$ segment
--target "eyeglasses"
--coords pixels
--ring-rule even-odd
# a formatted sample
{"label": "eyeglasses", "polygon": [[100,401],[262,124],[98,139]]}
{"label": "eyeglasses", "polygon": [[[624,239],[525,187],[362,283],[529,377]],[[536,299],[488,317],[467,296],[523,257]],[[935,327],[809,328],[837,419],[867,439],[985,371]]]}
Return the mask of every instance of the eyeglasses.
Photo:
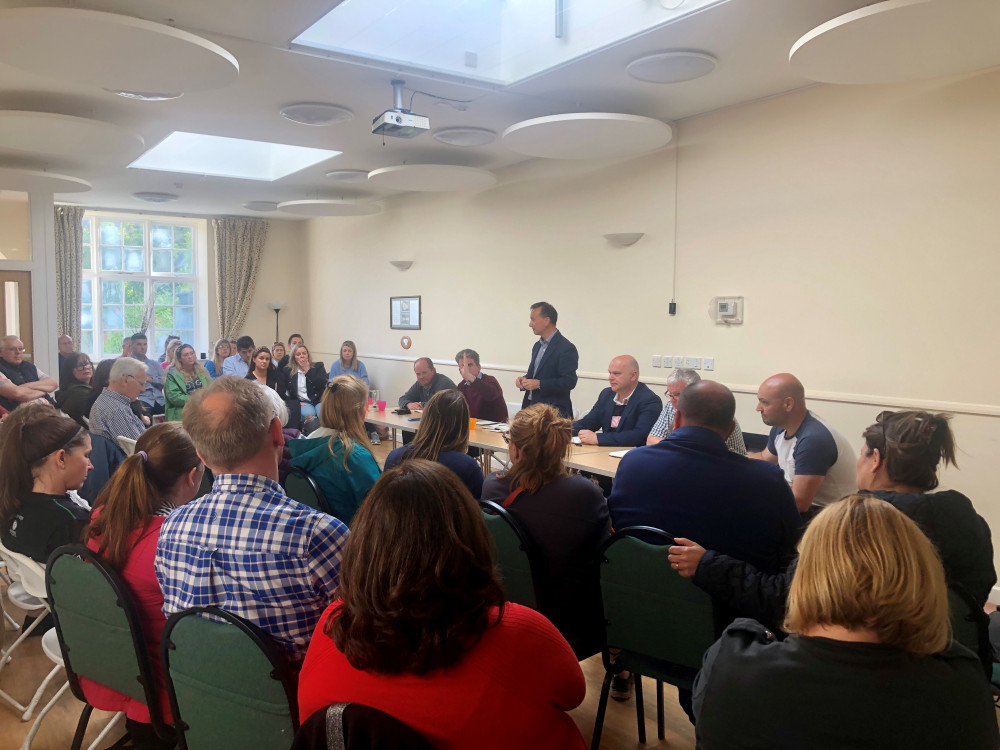
{"label": "eyeglasses", "polygon": [[888,418],[894,415],[894,411],[884,410],[878,414],[875,421],[880,424],[882,429],[882,436],[883,440],[882,444],[883,448],[883,453],[887,451],[889,447],[886,429],[886,422]]}
{"label": "eyeglasses", "polygon": [[4,347],[4,350],[17,353],[18,352],[24,352],[25,350],[26,349],[22,346],[18,347],[9,346],[11,347]]}
{"label": "eyeglasses", "polygon": [[82,370],[92,368],[92,364],[90,361],[78,364],[74,368],[74,370]]}

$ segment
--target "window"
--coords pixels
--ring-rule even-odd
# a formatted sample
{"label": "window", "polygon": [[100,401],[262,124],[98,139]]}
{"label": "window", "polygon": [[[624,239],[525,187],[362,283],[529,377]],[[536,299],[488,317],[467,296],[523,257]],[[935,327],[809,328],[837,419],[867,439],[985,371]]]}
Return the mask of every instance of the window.
{"label": "window", "polygon": [[205,306],[197,273],[205,259],[199,257],[197,222],[164,217],[121,217],[86,213],[83,222],[82,338],[81,349],[96,358],[119,355],[124,336],[145,330],[149,338],[149,355],[155,358],[162,350],[167,335],[176,335],[197,348],[208,333],[198,326],[199,313]]}

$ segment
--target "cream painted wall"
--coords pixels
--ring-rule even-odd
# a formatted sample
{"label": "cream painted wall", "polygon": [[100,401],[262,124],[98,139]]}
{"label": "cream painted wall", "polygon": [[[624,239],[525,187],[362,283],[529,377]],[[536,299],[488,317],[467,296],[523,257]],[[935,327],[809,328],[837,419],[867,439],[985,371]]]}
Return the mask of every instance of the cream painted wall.
{"label": "cream painted wall", "polygon": [[[568,166],[563,177],[529,179],[529,166],[504,173],[499,187],[475,195],[412,195],[392,200],[380,216],[310,221],[306,236],[311,329],[306,332],[318,350],[334,352],[342,338],[354,338],[376,384],[393,400],[413,380],[408,360],[420,354],[447,361],[464,345],[476,348],[514,401],[513,378],[526,366],[532,340],[527,324],[528,304],[546,298],[560,310],[560,329],[580,347],[582,382],[574,393],[574,405],[589,408],[603,384],[599,378],[611,356],[627,351],[639,357],[644,379],[660,382],[669,371],[649,367],[651,354],[715,356],[718,379],[735,388],[743,430],[764,431],[753,410],[756,385],[770,373],[787,370],[802,377],[814,409],[833,421],[857,448],[860,432],[883,406],[955,410],[961,470],[945,472],[943,484],[967,492],[994,529],[1000,530],[1000,501],[995,496],[995,465],[1000,454],[1000,404],[994,375],[1000,368],[1000,352],[989,332],[996,279],[1000,276],[1000,214],[995,207],[1000,166],[1000,69],[974,75],[898,86],[818,87],[680,122],[676,148],[616,165]],[[387,327],[389,295],[422,294],[423,324],[409,353],[399,347],[400,332]],[[709,299],[719,294],[746,297],[744,326],[716,327],[707,315]],[[610,248],[601,236],[610,231],[643,231],[647,235],[631,249]],[[675,164],[678,188],[676,282],[677,316],[666,314],[673,278]],[[414,260],[412,269],[401,273],[387,263],[393,259]],[[457,378],[453,364],[440,369]]]}
{"label": "cream painted wall", "polygon": [[[258,346],[271,346],[274,340],[275,326],[275,313],[267,306],[267,302],[285,302],[287,306],[280,313],[280,332],[282,340],[286,340],[291,333],[303,328],[310,314],[308,286],[304,282],[307,253],[305,239],[306,223],[302,221],[271,220],[255,291],[242,333],[250,335]],[[213,343],[220,336],[216,293],[216,255],[212,232],[209,228],[209,251],[208,298],[210,337]]]}
{"label": "cream painted wall", "polygon": [[0,260],[31,260],[30,218],[28,198],[27,193],[15,191],[0,191]]}

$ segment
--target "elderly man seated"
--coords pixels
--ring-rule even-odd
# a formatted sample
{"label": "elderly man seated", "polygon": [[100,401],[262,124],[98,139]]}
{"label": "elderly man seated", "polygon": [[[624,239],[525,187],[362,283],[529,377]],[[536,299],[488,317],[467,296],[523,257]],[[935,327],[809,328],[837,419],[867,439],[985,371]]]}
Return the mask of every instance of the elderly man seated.
{"label": "elderly man seated", "polygon": [[147,368],[143,362],[130,357],[123,357],[116,360],[111,368],[108,385],[95,400],[90,413],[90,432],[104,436],[113,441],[120,436],[136,441],[145,429],[145,425],[133,411],[131,405],[146,388]]}
{"label": "elderly man seated", "polygon": [[24,345],[17,336],[9,335],[0,339],[0,407],[12,412],[19,404],[46,398],[59,387],[55,379],[40,371],[30,362],[24,360]]}

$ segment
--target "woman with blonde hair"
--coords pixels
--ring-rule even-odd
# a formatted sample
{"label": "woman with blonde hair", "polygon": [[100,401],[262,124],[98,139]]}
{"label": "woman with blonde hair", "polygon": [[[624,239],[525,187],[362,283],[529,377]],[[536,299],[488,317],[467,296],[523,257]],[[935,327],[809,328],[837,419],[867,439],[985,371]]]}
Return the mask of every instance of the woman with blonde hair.
{"label": "woman with blonde hair", "polygon": [[417,458],[438,462],[452,470],[466,486],[477,500],[481,497],[484,476],[479,465],[468,453],[469,431],[469,409],[465,397],[454,388],[435,393],[427,402],[421,417],[419,426],[413,441],[390,452],[384,464],[387,470],[406,460]]}
{"label": "woman with blonde hair", "polygon": [[582,672],[569,646],[543,615],[521,605],[506,603],[493,563],[493,544],[479,508],[457,477],[440,464],[414,458],[381,476],[358,513],[342,559],[337,600],[326,609],[312,637],[299,679],[299,708],[302,721],[334,702],[357,702],[388,712],[406,723],[440,750],[499,750],[503,748],[543,748],[584,750],[584,741],[568,711],[581,703],[587,690]]}
{"label": "woman with blonde hair", "polygon": [[377,462],[369,450],[364,425],[367,403],[367,389],[364,383],[351,375],[342,375],[329,382],[324,389],[320,410],[320,429],[313,432],[311,438],[289,441],[287,445],[292,456],[291,466],[305,471],[316,480],[333,515],[344,523],[350,526],[355,513],[381,473]]}
{"label": "woman with blonde hair", "polygon": [[329,376],[331,380],[339,375],[348,374],[352,375],[360,379],[368,386],[370,383],[368,374],[365,365],[357,357],[356,345],[350,340],[345,340],[341,346],[339,359],[335,361],[331,367]]}
{"label": "woman with blonde hair", "polygon": [[230,343],[227,339],[221,338],[215,342],[213,352],[213,358],[205,362],[205,369],[213,379],[221,376],[223,363],[225,359],[231,355]]}
{"label": "woman with blonde hair", "polygon": [[797,567],[791,586],[784,629],[792,635],[780,642],[759,622],[737,619],[708,652],[693,688],[698,746],[706,749],[739,747],[796,748],[995,748],[1000,746],[997,723],[980,662],[974,654],[951,640],[948,598],[944,572],[933,545],[915,523],[883,500],[858,494],[827,506],[811,523],[801,540]]}
{"label": "woman with blonde hair", "polygon": [[206,386],[210,383],[211,377],[207,370],[198,362],[196,352],[191,344],[182,344],[175,349],[173,363],[166,373],[164,390],[165,404],[165,421],[181,421],[184,406],[192,393],[196,390]]}
{"label": "woman with blonde hair", "polygon": [[[292,346],[288,363],[279,373],[278,390],[289,410],[289,426],[311,433],[319,416],[321,401],[327,381],[326,372],[322,363],[313,363],[309,349],[305,344],[300,343]],[[364,401],[367,402],[367,388]]]}
{"label": "woman with blonde hair", "polygon": [[490,475],[483,484],[482,498],[506,507],[520,524],[535,548],[541,565],[536,575],[540,611],[549,618],[571,645],[580,660],[599,652],[604,643],[604,625],[600,594],[598,559],[599,547],[610,535],[610,519],[606,500],[600,488],[583,476],[570,474],[563,463],[571,444],[572,420],[561,416],[552,405],[536,404],[518,412],[511,420],[508,438],[511,469]]}
{"label": "woman with blonde hair", "polygon": [[[160,641],[166,618],[162,611],[164,600],[154,569],[154,561],[159,533],[164,520],[174,509],[192,500],[199,490],[204,469],[190,438],[178,422],[166,422],[147,429],[137,440],[135,453],[120,465],[96,500],[91,522],[83,534],[86,544],[121,575],[138,607],[143,631],[158,679],[161,679],[160,660]],[[158,739],[150,724],[149,708],[143,702],[81,677],[82,686],[90,704],[105,711],[125,711],[129,733],[135,747],[151,748],[172,747],[170,743]],[[161,710],[167,722],[172,721],[165,688],[161,680],[159,684]]]}

